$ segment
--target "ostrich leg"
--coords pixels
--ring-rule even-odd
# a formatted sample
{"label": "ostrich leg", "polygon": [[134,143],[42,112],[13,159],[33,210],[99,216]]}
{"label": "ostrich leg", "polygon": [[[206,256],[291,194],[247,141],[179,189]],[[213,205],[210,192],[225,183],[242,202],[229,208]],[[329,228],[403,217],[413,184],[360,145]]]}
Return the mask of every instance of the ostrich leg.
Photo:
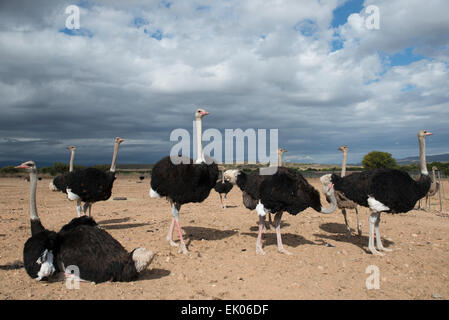
{"label": "ostrich leg", "polygon": [[189,254],[182,236],[182,233],[179,222],[179,215],[180,205],[171,201],[170,201],[172,212],[173,217],[172,221],[167,238],[167,239],[172,246],[176,246],[176,245],[173,241],[172,236],[174,228],[174,225],[176,225],[178,233],[180,240],[180,245],[179,252],[181,252],[184,254],[189,255]]}
{"label": "ostrich leg", "polygon": [[258,236],[256,242],[256,253],[258,254],[265,255],[265,253],[263,249],[262,248],[262,235],[265,223],[265,215],[259,215],[259,227]]}
{"label": "ostrich leg", "polygon": [[223,199],[223,203],[222,204],[224,209],[226,209],[227,208],[226,203],[226,194],[224,194]]}
{"label": "ostrich leg", "polygon": [[274,218],[274,222],[276,231],[277,239],[278,251],[285,254],[290,255],[292,254],[283,247],[280,230],[280,223],[283,212],[282,211],[278,211],[280,212],[277,212]]}
{"label": "ostrich leg", "polygon": [[81,201],[79,198],[77,201],[77,211],[78,217],[80,217],[83,210],[82,209],[81,205]]}
{"label": "ostrich leg", "polygon": [[357,206],[355,209],[356,213],[357,220],[357,224],[358,234],[360,238],[362,236],[361,223],[359,218],[359,214]]}
{"label": "ostrich leg", "polygon": [[375,223],[376,241],[376,243],[378,250],[388,252],[394,251],[392,249],[388,249],[384,247],[383,247],[380,234],[379,227],[380,221],[380,217],[381,213],[379,211],[377,219]]}
{"label": "ostrich leg", "polygon": [[220,200],[222,207],[223,208],[224,208],[223,199],[222,200],[222,195],[223,194],[219,193]]}
{"label": "ostrich leg", "polygon": [[375,229],[375,225],[378,219],[379,213],[373,210],[369,218],[369,223],[370,227],[369,228],[370,232],[369,237],[369,242],[368,247],[372,254],[374,255],[378,255],[383,256],[384,254],[376,250],[376,249],[374,246]]}
{"label": "ostrich leg", "polygon": [[351,235],[351,230],[349,226],[349,222],[348,224],[346,209],[344,207],[342,210],[342,213],[344,217],[346,226],[346,230],[347,230],[345,235],[348,239]]}

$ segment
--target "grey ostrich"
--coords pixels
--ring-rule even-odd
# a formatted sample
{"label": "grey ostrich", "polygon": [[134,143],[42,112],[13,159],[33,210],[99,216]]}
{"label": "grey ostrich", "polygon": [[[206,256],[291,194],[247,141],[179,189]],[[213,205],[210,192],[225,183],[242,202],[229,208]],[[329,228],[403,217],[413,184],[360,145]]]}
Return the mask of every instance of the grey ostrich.
{"label": "grey ostrich", "polygon": [[[346,233],[346,237],[351,237],[351,230],[348,223],[346,209],[354,209],[356,213],[357,221],[357,226],[358,234],[361,238],[362,233],[361,228],[361,224],[359,218],[358,208],[356,203],[348,199],[342,192],[335,190],[335,195],[337,202],[337,207],[341,210],[344,217],[347,231]],[[343,145],[338,148],[343,154],[341,173],[341,177],[344,177],[346,173],[346,165],[348,153],[348,147],[345,145]],[[329,202],[331,201],[326,197]]]}
{"label": "grey ostrich", "polygon": [[[402,170],[390,169],[376,169],[354,173],[344,177],[332,174],[330,181],[322,181],[324,187],[329,187],[333,185],[335,191],[340,191],[349,199],[355,202],[359,205],[370,208],[371,214],[369,218],[370,229],[368,247],[372,254],[377,255],[384,255],[381,251],[393,251],[383,247],[379,229],[381,212],[385,212],[393,214],[407,212],[413,209],[419,199],[425,196],[428,192],[430,188],[431,182],[427,169],[426,160],[425,138],[433,133],[421,129],[418,133],[421,175],[418,180],[412,179],[408,173]],[[374,245],[375,238],[377,250]]]}
{"label": "grey ostrich", "polygon": [[440,188],[440,184],[438,180],[437,182],[435,171],[439,169],[435,166],[433,166],[432,169],[432,182],[429,190],[425,197],[426,201],[426,203],[425,208],[422,208],[421,203],[422,199],[419,200],[419,205],[418,210],[430,210],[430,198],[434,196],[439,190]]}

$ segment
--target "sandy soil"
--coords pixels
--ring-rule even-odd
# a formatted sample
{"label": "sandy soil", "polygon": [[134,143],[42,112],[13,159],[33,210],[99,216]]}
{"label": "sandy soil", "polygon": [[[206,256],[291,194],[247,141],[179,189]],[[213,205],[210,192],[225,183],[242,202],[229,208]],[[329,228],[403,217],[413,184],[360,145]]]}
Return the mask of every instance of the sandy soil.
{"label": "sandy soil", "polygon": [[[182,229],[187,239],[191,256],[182,255],[165,240],[171,217],[170,209],[165,199],[152,199],[148,197],[149,179],[139,183],[137,178],[121,175],[115,183],[111,200],[94,204],[92,213],[97,222],[129,250],[142,245],[158,253],[149,267],[135,283],[81,283],[80,289],[68,289],[64,281],[40,282],[30,279],[21,265],[23,245],[30,235],[29,222],[29,183],[19,178],[0,178],[0,299],[296,299],[449,299],[449,201],[445,199],[443,205],[446,215],[438,215],[439,203],[437,196],[433,199],[431,212],[414,210],[405,214],[382,214],[381,231],[384,245],[394,250],[382,258],[367,253],[368,209],[360,208],[363,234],[361,239],[355,234],[349,239],[345,237],[344,219],[339,210],[330,215],[323,215],[309,209],[296,216],[284,214],[281,229],[285,248],[294,254],[290,256],[277,253],[275,229],[268,230],[264,236],[265,256],[256,255],[257,215],[243,207],[240,190],[235,186],[228,196],[229,209],[223,210],[220,205],[218,194],[212,191],[208,199],[200,204],[189,204],[182,207],[180,216]],[[76,215],[75,205],[61,193],[48,190],[49,179],[38,181],[38,213],[47,229],[58,230]],[[366,281],[370,274],[365,271],[372,265],[378,266],[380,274],[379,289],[367,289]],[[355,213],[351,210],[348,215],[352,229],[356,227]],[[308,179],[318,189],[318,179]],[[127,197],[124,201],[112,200],[113,197]],[[449,192],[449,184],[445,182],[444,188]]]}

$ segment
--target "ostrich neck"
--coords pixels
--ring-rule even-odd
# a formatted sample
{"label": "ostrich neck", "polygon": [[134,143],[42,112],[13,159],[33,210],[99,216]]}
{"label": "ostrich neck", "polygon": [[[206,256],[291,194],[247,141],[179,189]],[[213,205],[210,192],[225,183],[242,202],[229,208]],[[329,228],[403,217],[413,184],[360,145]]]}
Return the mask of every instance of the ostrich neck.
{"label": "ostrich neck", "polygon": [[116,170],[116,163],[119,146],[119,143],[115,143],[111,166],[110,168],[110,172],[115,172]]}
{"label": "ostrich neck", "polygon": [[224,170],[222,170],[222,183],[226,182],[225,181],[224,176]]}
{"label": "ostrich neck", "polygon": [[341,177],[344,177],[346,172],[346,167],[347,157],[347,153],[345,150],[343,153],[342,167],[341,170]]}
{"label": "ostrich neck", "polygon": [[39,218],[37,212],[36,198],[37,180],[37,173],[36,169],[35,169],[30,172],[30,219],[33,220],[39,220]]}
{"label": "ostrich neck", "polygon": [[201,118],[197,118],[199,119],[196,119],[196,129],[197,149],[197,158],[195,162],[195,163],[199,164],[200,163],[205,162],[203,154],[202,141],[202,122]]}
{"label": "ostrich neck", "polygon": [[420,166],[421,174],[425,175],[429,175],[428,174],[426,159],[426,152],[425,139],[424,137],[420,137],[418,138],[419,142],[420,162]]}
{"label": "ostrich neck", "polygon": [[278,153],[278,166],[281,167],[282,167],[282,154],[280,153]]}
{"label": "ostrich neck", "polygon": [[73,150],[71,150],[71,154],[69,166],[69,172],[72,172],[73,170],[73,166],[75,151]]}

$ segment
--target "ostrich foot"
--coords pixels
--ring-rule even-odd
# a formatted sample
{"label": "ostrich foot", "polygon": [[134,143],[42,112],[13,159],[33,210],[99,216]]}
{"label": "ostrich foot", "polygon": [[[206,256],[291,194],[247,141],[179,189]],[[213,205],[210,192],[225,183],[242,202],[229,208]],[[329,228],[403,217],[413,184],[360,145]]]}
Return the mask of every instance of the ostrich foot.
{"label": "ostrich foot", "polygon": [[378,250],[381,251],[387,252],[391,252],[394,250],[387,248],[386,248],[381,245],[382,246],[378,246]]}
{"label": "ostrich foot", "polygon": [[361,226],[360,224],[358,227],[358,236],[361,237],[362,237],[362,233]]}
{"label": "ostrich foot", "polygon": [[346,239],[347,238],[350,238],[352,235],[351,230],[347,230],[345,234]]}
{"label": "ostrich foot", "polygon": [[279,250],[278,251],[281,253],[288,255],[292,255],[293,254],[282,247],[277,249]]}
{"label": "ostrich foot", "polygon": [[190,252],[188,251],[186,246],[185,243],[182,243],[179,247],[178,253],[182,253],[188,256],[190,256]]}
{"label": "ostrich foot", "polygon": [[261,246],[257,245],[256,246],[256,254],[265,255],[265,253]]}
{"label": "ostrich foot", "polygon": [[369,247],[369,249],[373,255],[382,256],[384,256],[384,254],[376,250],[377,249],[373,246],[371,247]]}
{"label": "ostrich foot", "polygon": [[169,241],[170,246],[174,247],[178,247],[179,245],[179,244],[175,242],[171,239],[168,237],[166,238],[168,242]]}

